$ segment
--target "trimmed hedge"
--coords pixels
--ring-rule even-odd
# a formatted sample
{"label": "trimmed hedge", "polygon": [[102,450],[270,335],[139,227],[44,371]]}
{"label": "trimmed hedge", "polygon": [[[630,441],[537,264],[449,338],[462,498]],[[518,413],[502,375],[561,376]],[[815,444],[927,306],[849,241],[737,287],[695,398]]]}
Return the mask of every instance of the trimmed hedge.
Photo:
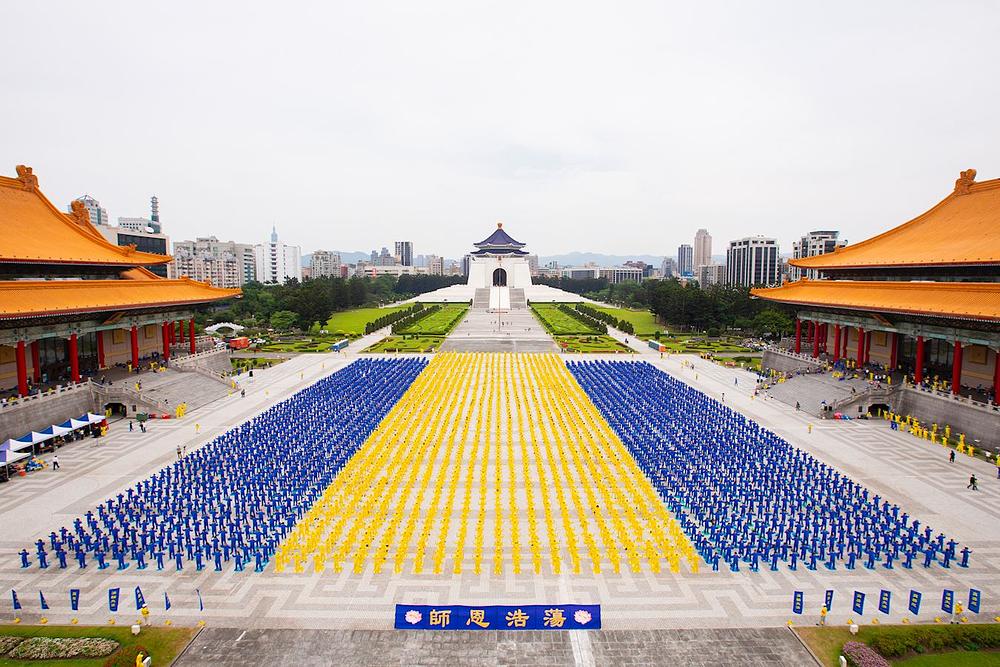
{"label": "trimmed hedge", "polygon": [[[395,321],[391,327],[391,333],[395,334],[417,322],[440,310],[441,306],[436,304],[426,308],[421,305],[421,309],[412,311],[404,317]],[[399,311],[405,313],[408,311]]]}
{"label": "trimmed hedge", "polygon": [[896,658],[912,652],[919,653],[964,650],[1000,649],[1000,625],[971,625],[921,626],[882,628],[875,636],[867,641],[871,647],[887,658]]}
{"label": "trimmed hedge", "polygon": [[560,304],[558,307],[559,310],[580,322],[597,333],[607,334],[607,325],[583,312],[576,310],[565,304]]}
{"label": "trimmed hedge", "polygon": [[634,327],[631,322],[623,319],[619,320],[612,315],[606,312],[593,307],[587,304],[579,303],[576,307],[577,311],[586,315],[593,319],[614,327],[628,334],[634,334]]}
{"label": "trimmed hedge", "polygon": [[424,309],[423,303],[415,303],[412,307],[396,311],[382,316],[372,321],[365,325],[365,333],[366,335],[397,322]]}

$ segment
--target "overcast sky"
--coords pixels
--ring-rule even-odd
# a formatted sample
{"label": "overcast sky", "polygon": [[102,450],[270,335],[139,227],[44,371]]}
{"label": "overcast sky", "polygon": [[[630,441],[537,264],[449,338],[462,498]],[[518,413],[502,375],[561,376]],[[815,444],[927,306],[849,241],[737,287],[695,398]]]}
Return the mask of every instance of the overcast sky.
{"label": "overcast sky", "polygon": [[149,195],[159,195],[164,229],[176,240],[202,235],[259,243],[276,223],[282,240],[312,249],[367,250],[410,238],[417,252],[458,257],[503,221],[511,234],[541,255],[580,251],[671,255],[702,226],[713,234],[717,254],[731,238],[753,234],[776,235],[787,253],[794,237],[810,229],[836,228],[850,241],[859,241],[928,209],[951,190],[960,170],[974,166],[981,180],[1000,177],[1000,2],[978,2],[494,2],[100,2],[6,2],[0,32],[4,61],[0,82],[0,173],[11,175],[19,162],[33,166],[44,191],[61,207],[85,192],[97,197],[113,217],[147,215]]}

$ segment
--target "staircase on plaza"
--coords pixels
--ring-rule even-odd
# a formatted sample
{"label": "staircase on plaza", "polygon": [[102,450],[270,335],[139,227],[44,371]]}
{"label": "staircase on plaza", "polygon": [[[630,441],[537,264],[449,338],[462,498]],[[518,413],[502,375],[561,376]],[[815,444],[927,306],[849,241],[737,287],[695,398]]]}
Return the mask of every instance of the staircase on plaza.
{"label": "staircase on plaza", "polygon": [[527,303],[524,289],[519,289],[511,288],[509,292],[510,309],[514,310],[519,309],[527,309]]}
{"label": "staircase on plaza", "polygon": [[490,288],[483,288],[481,289],[476,289],[473,300],[472,307],[473,310],[485,310],[489,307],[490,295]]}

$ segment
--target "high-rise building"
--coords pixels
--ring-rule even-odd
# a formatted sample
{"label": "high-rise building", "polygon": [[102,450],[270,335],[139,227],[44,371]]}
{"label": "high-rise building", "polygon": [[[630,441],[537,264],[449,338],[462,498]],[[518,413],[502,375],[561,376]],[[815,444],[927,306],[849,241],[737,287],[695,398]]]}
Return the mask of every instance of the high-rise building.
{"label": "high-rise building", "polygon": [[468,277],[470,269],[471,259],[471,254],[467,254],[462,257],[461,263],[461,271],[462,275]]}
{"label": "high-rise building", "polygon": [[539,259],[537,255],[531,254],[526,257],[529,267],[530,275],[533,277],[537,277],[539,274]]}
{"label": "high-rise building", "polygon": [[431,275],[444,275],[444,258],[436,255],[430,255],[427,257],[428,269],[428,273]]}
{"label": "high-rise building", "polygon": [[[839,247],[843,247],[846,243],[839,242],[839,231],[831,230],[816,230],[808,233],[793,243],[793,259],[802,259],[832,252]],[[792,264],[789,268],[789,279],[794,281],[804,277],[815,279],[820,277],[820,271],[813,269],[802,269]]]}
{"label": "high-rise building", "polygon": [[694,238],[693,257],[693,263],[695,271],[702,266],[706,266],[711,264],[712,250],[712,236],[703,228],[697,231]]}
{"label": "high-rise building", "polygon": [[275,228],[273,227],[269,242],[255,246],[257,280],[264,283],[283,283],[290,279],[301,280],[301,250],[299,246],[291,246],[280,242]]}
{"label": "high-rise building", "polygon": [[[99,201],[89,195],[83,195],[75,200],[82,203],[90,216],[91,224],[97,226],[110,225],[110,219],[108,215],[107,210],[101,207]],[[71,205],[68,209],[68,212],[72,212]]]}
{"label": "high-rise building", "polygon": [[340,255],[331,251],[317,250],[312,253],[311,270],[311,278],[328,277],[338,277],[342,274],[340,268],[341,262]]}
{"label": "high-rise building", "polygon": [[725,265],[719,264],[709,264],[696,267],[696,276],[699,282],[699,286],[703,289],[719,284],[725,284],[726,280],[726,269]]}
{"label": "high-rise building", "polygon": [[668,279],[675,276],[677,272],[677,262],[673,258],[665,257],[661,265],[661,272],[664,278]]}
{"label": "high-rise building", "polygon": [[411,241],[395,241],[395,256],[398,263],[404,266],[413,266],[413,245]]}
{"label": "high-rise building", "polygon": [[239,287],[248,282],[256,279],[256,264],[255,249],[252,244],[237,243],[232,241],[220,241],[214,236],[198,237],[193,241],[178,241],[173,244],[173,271],[175,276],[188,276],[196,280],[209,282],[218,287]]}
{"label": "high-rise building", "polygon": [[694,264],[693,259],[693,249],[691,245],[683,244],[678,247],[678,261],[677,259],[678,270],[681,276],[689,276],[693,275]]}
{"label": "high-rise building", "polygon": [[777,239],[754,236],[730,241],[727,252],[726,275],[726,284],[748,287],[765,286],[772,286],[780,284],[781,263]]}

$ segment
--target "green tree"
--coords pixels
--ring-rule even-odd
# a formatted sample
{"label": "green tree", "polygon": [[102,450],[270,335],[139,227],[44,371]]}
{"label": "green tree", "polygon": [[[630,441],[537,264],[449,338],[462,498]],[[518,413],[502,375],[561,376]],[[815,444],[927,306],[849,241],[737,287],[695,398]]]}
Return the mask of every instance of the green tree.
{"label": "green tree", "polygon": [[767,335],[772,334],[778,336],[785,334],[791,333],[793,326],[793,321],[787,314],[772,308],[768,308],[761,311],[754,317],[752,327],[755,332],[759,335]]}
{"label": "green tree", "polygon": [[287,310],[281,310],[272,314],[269,321],[272,328],[279,330],[289,330],[295,325],[298,320],[298,316],[295,312]]}

